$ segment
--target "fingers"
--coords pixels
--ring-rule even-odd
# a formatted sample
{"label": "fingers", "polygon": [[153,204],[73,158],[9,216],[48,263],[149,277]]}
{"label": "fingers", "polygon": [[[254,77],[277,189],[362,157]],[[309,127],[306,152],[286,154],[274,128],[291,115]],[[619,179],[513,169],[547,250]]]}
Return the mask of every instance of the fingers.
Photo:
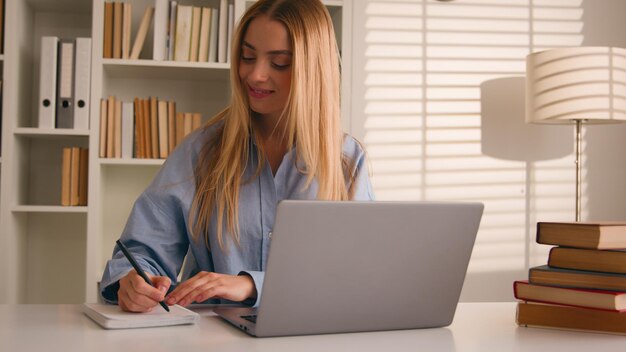
{"label": "fingers", "polygon": [[[189,297],[189,294],[198,288],[208,284],[216,279],[220,275],[210,272],[201,272],[193,277],[177,286],[168,297],[167,304],[171,305],[175,304],[179,304],[184,306],[190,304],[193,300],[194,297]],[[205,287],[206,289],[210,287]]]}
{"label": "fingers", "polygon": [[[129,281],[131,285],[133,290],[138,294],[149,297],[158,302],[163,300],[165,296],[165,292],[163,292],[147,283],[144,279],[135,272],[135,274],[130,276]],[[153,282],[155,281],[151,279]]]}
{"label": "fingers", "polygon": [[168,297],[166,302],[170,305],[177,304],[185,306],[193,302],[201,302],[211,298],[223,298],[235,301],[242,301],[248,298],[256,295],[254,281],[248,275],[236,276],[220,274],[209,272],[202,272],[179,285]]}
{"label": "fingers", "polygon": [[171,285],[171,281],[169,277],[163,276],[152,276],[148,275],[151,280],[153,284],[162,295],[163,293],[163,300],[165,295],[169,289]]}
{"label": "fingers", "polygon": [[151,277],[151,281],[158,284],[160,289],[151,286],[140,276],[132,269],[125,277],[120,280],[120,287],[118,291],[118,301],[122,310],[133,312],[147,312],[152,310],[159,302],[163,300],[168,289],[171,283],[170,279],[166,277],[155,276]]}

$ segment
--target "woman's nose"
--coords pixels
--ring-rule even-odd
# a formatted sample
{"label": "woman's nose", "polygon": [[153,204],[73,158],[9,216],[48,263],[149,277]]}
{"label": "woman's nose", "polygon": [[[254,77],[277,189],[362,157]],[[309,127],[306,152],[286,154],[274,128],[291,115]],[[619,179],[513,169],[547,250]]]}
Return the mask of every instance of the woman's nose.
{"label": "woman's nose", "polygon": [[254,67],[252,73],[252,80],[262,82],[267,80],[269,76],[268,71],[269,73],[269,68],[267,64],[260,61],[254,65]]}

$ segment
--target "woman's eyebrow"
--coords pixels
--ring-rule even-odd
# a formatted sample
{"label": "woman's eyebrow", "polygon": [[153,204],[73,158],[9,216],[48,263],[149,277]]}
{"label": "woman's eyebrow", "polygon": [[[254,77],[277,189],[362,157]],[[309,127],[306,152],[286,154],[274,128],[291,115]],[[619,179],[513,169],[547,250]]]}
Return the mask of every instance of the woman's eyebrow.
{"label": "woman's eyebrow", "polygon": [[[268,54],[276,55],[277,54],[289,55],[290,57],[292,54],[293,53],[289,50],[271,50],[273,51],[269,51]],[[243,41],[242,46],[244,46],[252,50],[256,51],[256,48],[252,45],[249,43],[245,41]]]}

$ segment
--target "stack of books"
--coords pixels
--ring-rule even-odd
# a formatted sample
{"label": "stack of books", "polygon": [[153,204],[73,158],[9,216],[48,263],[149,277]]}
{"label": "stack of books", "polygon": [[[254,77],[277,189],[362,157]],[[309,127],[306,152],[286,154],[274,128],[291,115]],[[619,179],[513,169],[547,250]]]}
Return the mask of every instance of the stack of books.
{"label": "stack of books", "polygon": [[517,312],[517,323],[522,326],[531,326],[626,334],[626,250],[626,222],[539,222],[537,226],[537,243],[556,246],[550,250],[548,265],[530,268],[528,281],[515,281],[514,286],[514,294],[519,301]]}
{"label": "stack of books", "polygon": [[61,202],[61,206],[87,206],[88,177],[88,149],[77,147],[67,147],[62,149]]}
{"label": "stack of books", "polygon": [[165,159],[186,136],[201,126],[203,116],[199,113],[181,112],[176,112],[176,103],[172,101],[160,100],[154,96],[146,99],[135,98],[133,102],[123,102],[114,96],[101,100],[100,119],[100,133],[99,158],[121,158],[128,159],[132,158]]}

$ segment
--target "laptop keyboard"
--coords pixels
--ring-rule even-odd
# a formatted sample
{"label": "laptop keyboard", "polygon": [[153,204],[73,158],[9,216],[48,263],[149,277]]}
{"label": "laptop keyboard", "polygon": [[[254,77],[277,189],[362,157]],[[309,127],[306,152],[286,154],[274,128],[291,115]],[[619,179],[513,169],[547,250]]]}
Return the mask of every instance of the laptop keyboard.
{"label": "laptop keyboard", "polygon": [[245,315],[240,317],[248,321],[256,324],[257,315]]}

